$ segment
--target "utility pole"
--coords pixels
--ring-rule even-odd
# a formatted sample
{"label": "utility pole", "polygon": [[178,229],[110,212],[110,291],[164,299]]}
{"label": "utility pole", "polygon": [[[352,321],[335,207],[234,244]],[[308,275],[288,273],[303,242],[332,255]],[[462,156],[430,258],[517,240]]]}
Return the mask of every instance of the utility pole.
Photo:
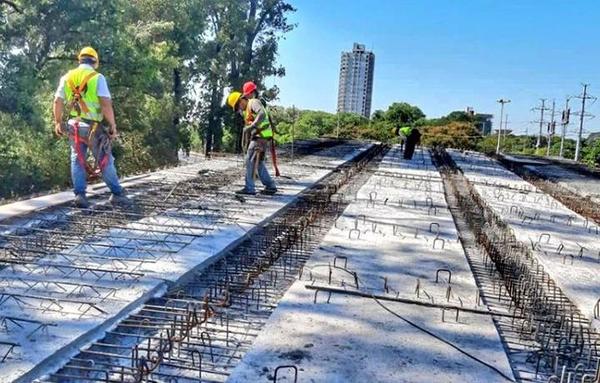
{"label": "utility pole", "polygon": [[501,104],[501,109],[500,122],[498,128],[498,137],[496,150],[496,154],[497,156],[500,152],[500,140],[502,128],[504,109],[504,105],[511,102],[511,100],[507,99],[500,99],[496,101]]}
{"label": "utility pole", "polygon": [[582,100],[582,106],[581,111],[575,114],[580,117],[580,121],[578,134],[576,144],[575,157],[575,161],[579,161],[581,157],[581,144],[583,129],[584,121],[586,117],[594,118],[594,116],[590,114],[586,114],[585,109],[587,100],[595,101],[596,97],[592,96],[587,93],[587,89],[590,84],[582,84],[583,88],[583,93],[579,96],[574,97]]}
{"label": "utility pole", "polygon": [[504,118],[503,142],[506,143],[507,132],[508,120],[509,116],[508,113],[507,113]]}
{"label": "utility pole", "polygon": [[563,158],[564,148],[564,142],[566,134],[567,125],[569,124],[570,115],[569,102],[571,97],[567,96],[565,104],[565,108],[562,113],[561,124],[562,125],[561,140],[559,155],[560,158]]}
{"label": "utility pole", "polygon": [[554,134],[555,124],[555,101],[554,98],[552,102],[551,115],[551,121],[548,126],[547,135],[547,149],[546,156],[550,156],[551,141]]}
{"label": "utility pole", "polygon": [[544,112],[549,110],[550,109],[545,106],[546,99],[542,98],[541,100],[540,98],[541,104],[541,105],[542,106],[533,108],[532,111],[540,110],[541,114],[540,120],[538,121],[539,123],[539,131],[537,139],[536,146],[535,144],[536,149],[539,149],[541,145],[541,141],[542,131],[544,123]]}
{"label": "utility pole", "polygon": [[336,139],[339,139],[340,122],[339,110],[337,113],[337,117],[336,134]]}

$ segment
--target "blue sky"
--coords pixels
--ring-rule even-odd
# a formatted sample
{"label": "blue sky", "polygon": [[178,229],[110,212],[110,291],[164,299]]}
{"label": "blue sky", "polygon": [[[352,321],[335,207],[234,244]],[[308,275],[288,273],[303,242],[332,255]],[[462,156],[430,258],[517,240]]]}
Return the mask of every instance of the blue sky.
{"label": "blue sky", "polygon": [[[530,111],[542,97],[557,100],[557,109],[563,108],[564,96],[580,94],[582,81],[591,83],[590,92],[600,96],[600,1],[516,0],[454,0],[421,1],[389,0],[289,0],[298,9],[291,19],[299,25],[280,42],[279,62],[286,67],[287,76],[268,82],[277,84],[281,90],[279,103],[288,106],[334,112],[336,106],[340,52],[351,49],[353,42],[361,42],[376,54],[373,109],[385,109],[393,101],[405,101],[418,106],[430,117],[436,117],[471,106],[479,112],[499,115],[498,98],[509,98],[513,102],[507,106],[510,128],[524,133],[528,128],[530,135],[536,128],[529,122],[539,118],[538,114]],[[586,123],[586,132],[600,130],[600,121],[593,119]],[[600,101],[590,108],[590,112],[600,115]],[[571,123],[570,130],[575,132],[575,124]]]}

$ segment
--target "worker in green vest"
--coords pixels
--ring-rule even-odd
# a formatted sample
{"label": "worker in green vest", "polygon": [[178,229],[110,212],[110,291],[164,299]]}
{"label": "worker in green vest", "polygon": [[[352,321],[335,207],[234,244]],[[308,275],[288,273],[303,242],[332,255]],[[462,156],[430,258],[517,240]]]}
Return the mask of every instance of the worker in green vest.
{"label": "worker in green vest", "polygon": [[[93,47],[85,47],[80,52],[78,56],[79,65],[61,78],[55,97],[53,109],[55,133],[59,137],[67,134],[71,145],[71,174],[75,196],[75,206],[82,208],[89,208],[89,203],[86,197],[87,179],[101,176],[111,192],[110,202],[114,205],[129,205],[130,201],[126,196],[124,190],[120,184],[115,167],[111,141],[117,137],[117,130],[111,96],[105,77],[96,71],[99,65],[99,55]],[[91,166],[87,161],[88,148],[92,153],[95,162]],[[66,125],[63,120],[65,108],[65,102],[68,110],[68,119]]]}
{"label": "worker in green vest", "polygon": [[275,194],[277,190],[276,184],[270,176],[265,164],[265,160],[268,144],[273,136],[273,132],[267,110],[259,99],[254,97],[250,98],[246,97],[240,92],[235,91],[230,94],[227,99],[227,104],[236,112],[240,113],[244,119],[244,123],[243,136],[249,137],[249,143],[246,155],[246,167],[245,184],[244,188],[236,192],[238,194],[247,194],[252,195],[256,194],[254,175],[257,174],[265,188],[263,192],[266,194]]}
{"label": "worker in green vest", "polygon": [[396,134],[400,137],[402,141],[401,145],[401,150],[403,150],[403,158],[408,160],[412,159],[414,152],[415,148],[420,142],[421,134],[419,130],[415,127],[408,126],[404,126],[396,129]]}

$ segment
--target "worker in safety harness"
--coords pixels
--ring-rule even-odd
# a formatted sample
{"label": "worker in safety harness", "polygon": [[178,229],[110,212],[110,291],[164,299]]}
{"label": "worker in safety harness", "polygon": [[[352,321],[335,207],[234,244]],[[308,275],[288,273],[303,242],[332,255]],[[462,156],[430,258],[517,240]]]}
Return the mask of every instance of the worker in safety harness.
{"label": "worker in safety harness", "polygon": [[[115,167],[111,141],[117,137],[117,131],[111,97],[105,77],[96,71],[99,65],[99,57],[96,51],[90,47],[84,47],[78,55],[79,66],[69,72],[61,78],[55,97],[53,110],[55,127],[54,132],[58,136],[68,135],[71,146],[71,174],[75,196],[75,205],[81,208],[89,208],[89,203],[86,197],[87,177],[91,179],[101,176],[112,193],[109,201],[114,205],[130,206],[130,202],[120,184]],[[63,121],[65,102],[66,101],[69,118],[65,128]],[[89,148],[95,160],[93,166],[86,161]],[[103,125],[104,120],[109,126]]]}
{"label": "worker in safety harness", "polygon": [[273,136],[273,132],[266,108],[264,106],[259,99],[253,97],[249,98],[244,97],[242,93],[235,91],[227,97],[227,103],[235,112],[239,112],[244,117],[244,122],[243,137],[248,137],[249,141],[246,156],[246,164],[245,187],[235,193],[240,194],[247,194],[254,195],[256,192],[254,178],[256,173],[265,187],[263,193],[271,195],[277,193],[277,188],[266,167],[265,160],[268,144]]}
{"label": "worker in safety harness", "polygon": [[279,177],[281,175],[278,167],[277,160],[276,145],[274,137],[275,134],[278,134],[276,127],[272,120],[265,100],[259,97],[259,95],[256,84],[251,81],[249,81],[243,84],[242,91],[242,97],[247,100],[256,99],[262,104],[265,110],[266,116],[271,128],[272,132],[271,136],[268,140],[270,144],[270,150],[271,158],[276,177]]}

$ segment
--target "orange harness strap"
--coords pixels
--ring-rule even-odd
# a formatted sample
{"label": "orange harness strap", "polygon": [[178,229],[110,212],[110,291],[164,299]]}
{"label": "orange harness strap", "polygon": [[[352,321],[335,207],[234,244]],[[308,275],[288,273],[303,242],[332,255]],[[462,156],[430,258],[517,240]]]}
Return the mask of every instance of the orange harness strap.
{"label": "orange harness strap", "polygon": [[[278,166],[277,162],[276,147],[276,143],[274,137],[270,137],[269,142],[270,140],[270,146],[271,158],[275,172],[275,176],[278,177],[281,175]],[[250,107],[249,102],[245,114],[245,124],[251,124],[254,120],[254,116]],[[273,134],[275,134],[274,124],[269,113],[266,113],[270,126],[273,131]],[[265,109],[266,111],[266,106]]]}
{"label": "orange harness strap", "polygon": [[94,180],[99,178],[102,168],[103,167],[92,167],[87,161],[81,149],[81,144],[87,144],[89,149],[89,143],[90,139],[93,135],[98,125],[97,123],[94,123],[90,130],[90,132],[87,139],[80,136],[79,129],[79,121],[76,121],[73,125],[73,134],[72,138],[75,152],[77,157],[78,162],[80,163],[81,167],[85,169],[89,180]]}
{"label": "orange harness strap", "polygon": [[74,83],[72,78],[67,78],[67,84],[72,92],[73,94],[73,99],[71,103],[72,107],[76,110],[79,117],[82,113],[86,114],[89,113],[89,109],[82,97],[82,94],[85,90],[89,81],[99,73],[93,71],[84,77],[81,83],[78,87]]}
{"label": "orange harness strap", "polygon": [[83,99],[82,95],[86,90],[88,82],[99,73],[93,71],[85,76],[80,84],[77,87],[70,76],[65,83],[70,89],[73,94],[73,98],[70,104],[73,109],[77,112],[76,122],[74,124],[74,133],[72,139],[78,162],[86,171],[88,175],[88,179],[93,180],[98,178],[108,163],[108,156],[106,155],[97,161],[97,165],[93,167],[88,163],[80,148],[82,143],[87,145],[89,150],[90,143],[95,137],[99,124],[95,122],[91,124],[89,133],[87,139],[80,136],[79,132],[81,117],[81,113],[85,114],[89,113],[89,108]]}

